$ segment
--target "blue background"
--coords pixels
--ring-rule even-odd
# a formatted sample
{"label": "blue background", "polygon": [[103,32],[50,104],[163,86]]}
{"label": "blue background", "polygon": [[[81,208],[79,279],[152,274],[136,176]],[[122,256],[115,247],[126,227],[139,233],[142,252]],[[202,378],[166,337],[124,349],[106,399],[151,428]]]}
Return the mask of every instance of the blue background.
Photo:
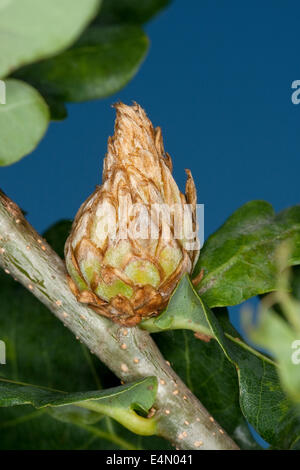
{"label": "blue background", "polygon": [[[61,123],[52,123],[44,140],[32,154],[13,166],[1,169],[1,188],[27,212],[29,221],[41,232],[61,218],[73,218],[79,206],[101,181],[102,161],[106,151],[107,137],[113,133],[114,110],[109,106],[119,99],[129,104],[134,99],[144,107],[154,124],[162,127],[166,149],[173,158],[175,177],[183,190],[185,179],[184,167],[191,168],[198,188],[198,202],[205,204],[205,237],[210,234],[239,206],[252,199],[264,199],[272,203],[277,211],[299,202],[300,147],[300,107],[291,103],[291,83],[300,78],[300,60],[298,48],[300,33],[300,3],[295,1],[270,0],[256,1],[178,0],[145,27],[151,42],[150,51],[138,74],[124,90],[114,96],[102,101],[68,105],[69,118]],[[230,315],[235,319],[238,308],[233,308]]]}
{"label": "blue background", "polygon": [[63,122],[51,124],[45,138],[35,151],[15,165],[0,169],[1,187],[27,211],[29,220],[41,232],[60,218],[72,218],[81,203],[101,180],[102,160],[105,154],[107,137],[113,133],[114,111],[110,105],[119,99],[129,104],[134,99],[144,107],[154,124],[162,126],[166,149],[173,158],[175,177],[183,189],[185,180],[184,167],[191,168],[197,185],[199,202],[205,203],[205,235],[209,235],[240,205],[251,199],[265,199],[271,202],[277,210],[299,202],[300,146],[300,107],[291,103],[291,82],[300,78],[300,60],[298,48],[300,33],[300,3],[295,1],[284,2],[275,0],[254,1],[178,0],[145,27],[151,42],[149,54],[137,75],[123,91],[105,100],[68,106],[69,118]]}

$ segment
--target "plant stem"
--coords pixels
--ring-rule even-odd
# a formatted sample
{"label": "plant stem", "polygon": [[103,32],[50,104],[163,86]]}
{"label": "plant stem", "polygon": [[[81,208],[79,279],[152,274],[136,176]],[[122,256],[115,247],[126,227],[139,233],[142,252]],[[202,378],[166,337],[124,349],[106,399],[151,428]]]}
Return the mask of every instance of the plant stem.
{"label": "plant stem", "polygon": [[96,400],[85,400],[87,401],[78,402],[74,405],[98,413],[103,413],[117,421],[121,424],[126,427],[131,431],[139,435],[147,436],[151,436],[156,434],[157,423],[155,418],[146,418],[139,416],[136,412],[132,410],[118,409],[114,409],[102,404]]}
{"label": "plant stem", "polygon": [[21,283],[54,313],[75,335],[77,339],[81,341],[124,382],[131,382],[147,376],[157,376],[159,384],[156,402],[157,434],[172,442],[178,449],[202,449],[235,450],[239,448],[213,419],[206,410],[165,361],[149,334],[139,328],[124,328],[99,315],[76,300],[68,287],[64,263],[51,248],[26,221],[17,205],[0,192],[0,266]]}
{"label": "plant stem", "polygon": [[[194,321],[188,317],[184,320],[181,316],[178,320],[175,316],[170,327],[162,328],[156,326],[155,322],[155,318],[151,318],[141,323],[141,328],[142,328],[150,333],[157,333],[165,331],[176,330],[189,330],[202,335],[208,339],[216,339],[214,333],[210,330],[204,327],[203,326],[200,321],[198,323]],[[277,363],[265,355],[256,350],[238,337],[234,337],[225,331],[224,334],[225,336],[240,347],[272,365],[273,366],[277,367]]]}

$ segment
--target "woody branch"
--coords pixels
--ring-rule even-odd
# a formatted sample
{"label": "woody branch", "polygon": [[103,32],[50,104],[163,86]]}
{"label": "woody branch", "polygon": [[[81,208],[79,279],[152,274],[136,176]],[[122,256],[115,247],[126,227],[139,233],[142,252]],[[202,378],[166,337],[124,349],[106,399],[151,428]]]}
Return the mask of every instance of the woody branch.
{"label": "woody branch", "polygon": [[124,382],[130,382],[146,376],[156,376],[159,384],[155,406],[159,435],[168,440],[179,449],[201,449],[232,450],[239,449],[226,433],[214,420],[203,406],[179,378],[162,356],[149,334],[137,327],[131,328],[122,327],[98,315],[88,307],[78,303],[68,287],[64,262],[39,235],[25,219],[17,205],[0,191],[0,265],[5,271],[22,284],[45,305],[61,321],[73,332],[77,339],[81,341]]}

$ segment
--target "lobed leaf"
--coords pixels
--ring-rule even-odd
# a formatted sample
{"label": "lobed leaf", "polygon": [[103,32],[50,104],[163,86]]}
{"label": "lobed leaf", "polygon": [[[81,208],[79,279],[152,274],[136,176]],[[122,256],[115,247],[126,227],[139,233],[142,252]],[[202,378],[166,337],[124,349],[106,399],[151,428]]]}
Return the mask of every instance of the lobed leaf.
{"label": "lobed leaf", "polygon": [[201,300],[195,291],[190,281],[189,277],[186,274],[180,281],[170,299],[167,308],[158,316],[145,320],[141,323],[141,327],[151,332],[155,332],[169,330],[188,329],[200,333],[209,337],[213,337],[210,326],[206,319],[204,311],[206,307]]}
{"label": "lobed leaf", "polygon": [[[275,294],[269,295],[264,297],[260,305],[258,319],[255,326],[251,324],[245,312],[242,317],[245,329],[252,341],[272,354],[278,365],[278,372],[284,389],[291,399],[300,405],[300,303],[298,299],[300,282],[299,275],[299,267],[292,269],[292,279],[290,279],[290,273],[285,270],[281,275],[278,284],[278,290]],[[289,285],[291,282],[293,295],[288,292]]]}
{"label": "lobed leaf", "polygon": [[275,215],[272,207],[269,203],[262,201],[252,201],[247,203],[231,215],[221,228],[208,238],[204,245],[194,273],[195,277],[203,268],[204,277],[197,287],[198,292],[206,303],[212,308],[239,304],[250,297],[275,290],[278,271],[276,261],[276,250],[283,241],[289,241],[294,246],[289,261],[290,265],[300,264],[300,205],[289,208]]}
{"label": "lobed leaf", "polygon": [[102,27],[93,26],[86,31],[72,48],[55,57],[26,67],[16,72],[15,76],[27,81],[40,90],[43,95],[53,100],[75,102],[103,98],[117,92],[129,82],[136,73],[146,54],[148,47],[148,38],[138,26],[115,26]]}
{"label": "lobed leaf", "polygon": [[15,162],[31,152],[42,138],[48,126],[50,117],[48,107],[41,95],[33,88],[29,85],[21,81],[13,79],[6,80],[6,104],[0,104],[0,139],[1,143],[0,150],[0,165],[5,166]]}
{"label": "lobed leaf", "polygon": [[[298,448],[300,441],[300,415],[299,410],[290,400],[282,389],[276,365],[267,357],[261,354],[254,354],[250,347],[248,350],[241,347],[242,341],[229,322],[224,319],[222,328],[213,313],[209,311],[208,316],[208,320],[215,335],[226,356],[236,367],[238,376],[240,391],[240,405],[244,415],[248,421],[264,439],[274,447],[280,449],[293,449]],[[236,341],[231,341],[224,333],[224,331],[232,337],[235,335]]]}
{"label": "lobed leaf", "polygon": [[44,58],[59,52],[72,44],[99,10],[100,0],[49,0],[3,0],[0,4],[0,77],[4,77],[21,66]]}
{"label": "lobed leaf", "polygon": [[148,21],[159,12],[170,4],[172,0],[142,0],[144,1],[136,0],[104,0],[102,8],[94,21],[103,24],[120,24],[124,23],[137,24],[142,24]]}
{"label": "lobed leaf", "polygon": [[114,419],[132,431],[142,435],[148,435],[155,434],[155,421],[141,417],[134,412],[134,410],[147,414],[152,406],[155,400],[157,389],[157,379],[154,377],[149,377],[131,384],[117,387],[103,391],[95,391],[71,393],[65,393],[13,381],[6,380],[0,377],[0,407],[4,407],[20,405],[31,405],[37,409],[47,407],[64,407],[67,405],[71,405],[85,409],[94,412],[93,414],[102,413]]}
{"label": "lobed leaf", "polygon": [[158,333],[153,335],[154,339],[164,356],[170,363],[172,367],[211,414],[242,449],[258,449],[259,447],[252,436],[239,404],[239,387],[235,367],[228,361],[218,343],[214,340],[207,342],[200,340],[190,331],[181,331],[177,330]]}
{"label": "lobed leaf", "polygon": [[[186,275],[182,280],[171,298],[170,305],[163,314],[150,322],[149,331],[161,331],[181,328],[190,329],[199,333],[199,337],[207,341],[212,338],[208,344],[200,346],[198,356],[194,352],[191,360],[190,342],[192,337],[183,332],[185,343],[178,347],[176,354],[181,355],[182,360],[189,360],[187,378],[183,378],[217,419],[234,438],[238,440],[240,425],[247,442],[247,436],[243,422],[238,414],[238,394],[239,396],[239,405],[245,418],[257,431],[262,437],[274,447],[283,449],[294,448],[300,445],[300,417],[299,410],[287,397],[281,386],[276,364],[269,358],[254,349],[245,343],[229,322],[225,309],[218,309],[215,315],[197,295]],[[220,357],[219,347],[228,360],[234,367],[235,371],[231,369],[230,381],[234,381],[234,375],[239,392],[233,393],[234,386],[231,382],[232,396],[226,400],[223,393],[222,380],[227,388],[225,370]],[[213,376],[218,385],[206,390],[208,397],[201,391],[201,384],[198,391],[189,377],[198,374],[205,381],[204,374],[208,374],[208,380]],[[157,334],[158,345],[169,359],[174,357],[174,351],[170,343],[170,339],[176,332],[172,332],[172,336],[164,334],[162,341]],[[225,409],[234,395],[236,401],[230,405],[234,408],[233,421],[229,419],[225,410],[219,405],[221,410],[219,413],[214,410],[212,400],[219,404],[223,400]],[[207,356],[209,350],[214,352],[209,362]],[[141,327],[148,329],[148,322],[144,322]],[[174,307],[178,303],[180,307],[177,311]],[[207,335],[207,324],[211,333]],[[242,438],[241,446],[246,445]],[[184,300],[180,298],[185,291]],[[176,363],[171,362],[176,370]],[[183,367],[178,363],[177,368]],[[221,362],[220,371],[218,367]]]}
{"label": "lobed leaf", "polygon": [[295,330],[274,311],[270,310],[260,313],[259,324],[249,335],[252,341],[270,352],[275,357],[279,367],[278,372],[282,381],[283,387],[292,400],[300,404],[300,372],[299,368],[300,358],[300,330]]}

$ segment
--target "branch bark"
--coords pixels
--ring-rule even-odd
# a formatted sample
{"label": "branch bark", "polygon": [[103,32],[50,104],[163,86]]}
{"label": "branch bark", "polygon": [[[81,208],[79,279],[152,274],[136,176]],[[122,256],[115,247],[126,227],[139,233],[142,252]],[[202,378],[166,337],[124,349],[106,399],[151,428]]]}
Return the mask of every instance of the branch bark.
{"label": "branch bark", "polygon": [[179,378],[164,359],[149,334],[137,327],[131,328],[124,328],[98,315],[90,309],[76,301],[67,284],[64,263],[45,241],[38,234],[25,219],[17,205],[0,191],[0,266],[33,293],[60,320],[103,362],[124,382],[129,382],[148,376],[157,376],[159,383],[156,403],[159,435],[168,440],[179,449],[196,449],[237,450],[237,446],[221,427],[217,424],[204,407]]}

